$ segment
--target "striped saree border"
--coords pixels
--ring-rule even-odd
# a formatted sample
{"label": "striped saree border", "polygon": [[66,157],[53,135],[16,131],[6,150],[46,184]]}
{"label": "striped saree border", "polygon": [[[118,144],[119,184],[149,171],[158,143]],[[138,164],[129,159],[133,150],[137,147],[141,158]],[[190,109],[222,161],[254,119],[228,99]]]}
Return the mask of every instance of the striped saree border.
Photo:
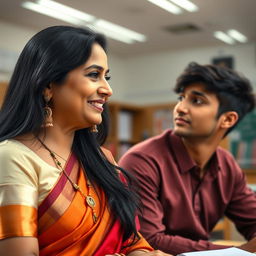
{"label": "striped saree border", "polygon": [[[66,176],[62,173],[57,183],[48,195],[39,206],[38,209],[38,218],[42,217],[45,213],[48,210],[58,197],[62,191],[66,184],[68,180],[67,180]],[[68,176],[71,172],[74,165],[76,161],[76,158],[74,154],[72,153],[65,167],[65,170]]]}

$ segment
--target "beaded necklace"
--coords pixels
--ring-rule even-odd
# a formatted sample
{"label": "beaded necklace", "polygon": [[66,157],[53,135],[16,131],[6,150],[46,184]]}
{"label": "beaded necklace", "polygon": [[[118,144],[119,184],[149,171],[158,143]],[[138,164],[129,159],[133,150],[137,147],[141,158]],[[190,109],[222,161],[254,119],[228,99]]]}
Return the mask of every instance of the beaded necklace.
{"label": "beaded necklace", "polygon": [[42,139],[37,138],[39,141],[43,146],[50,154],[50,155],[54,161],[57,168],[61,170],[61,173],[63,173],[71,184],[74,189],[74,190],[79,191],[79,192],[85,199],[85,201],[92,211],[92,214],[93,222],[96,223],[98,219],[98,217],[95,211],[96,202],[91,193],[91,191],[93,188],[88,178],[86,178],[86,181],[88,189],[88,195],[85,194],[81,189],[78,184],[77,184],[71,179],[62,166],[61,162],[57,159],[56,155],[57,155],[61,158],[66,161],[68,161],[54,152],[47,147],[41,140]]}

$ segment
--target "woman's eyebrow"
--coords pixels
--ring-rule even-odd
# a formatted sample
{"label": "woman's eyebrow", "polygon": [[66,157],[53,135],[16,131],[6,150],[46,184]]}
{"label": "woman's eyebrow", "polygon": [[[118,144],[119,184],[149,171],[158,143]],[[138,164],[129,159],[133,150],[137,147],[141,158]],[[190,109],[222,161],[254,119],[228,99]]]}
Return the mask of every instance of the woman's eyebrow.
{"label": "woman's eyebrow", "polygon": [[[97,69],[101,71],[105,69],[101,66],[94,64],[85,68],[84,69],[85,71],[89,69],[94,69],[92,68]],[[110,72],[110,69],[108,69],[107,68],[106,73]]]}
{"label": "woman's eyebrow", "polygon": [[94,68],[99,70],[103,70],[103,67],[95,64],[92,65],[85,68],[83,69],[86,70]]}

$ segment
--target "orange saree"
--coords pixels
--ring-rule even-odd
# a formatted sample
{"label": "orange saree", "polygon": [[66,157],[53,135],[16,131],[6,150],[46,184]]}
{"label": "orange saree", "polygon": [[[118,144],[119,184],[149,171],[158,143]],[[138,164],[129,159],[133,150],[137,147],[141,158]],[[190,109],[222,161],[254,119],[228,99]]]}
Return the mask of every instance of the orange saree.
{"label": "orange saree", "polygon": [[[135,244],[124,249],[122,230],[118,221],[114,221],[108,209],[105,195],[102,190],[98,189],[97,193],[91,188],[88,190],[84,173],[75,156],[71,155],[65,167],[65,171],[72,180],[80,186],[85,195],[91,195],[96,201],[95,213],[98,217],[97,223],[93,221],[92,209],[88,206],[80,192],[74,190],[70,182],[65,175],[60,173],[58,169],[47,164],[32,151],[23,144],[14,140],[7,140],[0,143],[0,161],[1,165],[0,176],[0,240],[13,237],[37,237],[39,242],[40,252],[40,256],[102,256],[106,254],[121,253],[127,254],[136,249],[143,249],[152,250],[146,241],[142,238]],[[114,163],[111,153],[106,150],[102,149],[109,160]]]}
{"label": "orange saree", "polygon": [[[123,249],[122,234],[122,230],[118,221],[113,221],[110,213],[108,209],[106,199],[104,193],[100,190],[92,195],[96,201],[96,206],[95,210],[99,220],[95,224],[93,221],[91,208],[86,205],[84,197],[79,192],[74,190],[71,184],[63,174],[55,186],[39,207],[38,212],[38,236],[41,256],[56,255],[66,256],[87,255],[102,256],[107,254],[122,253],[126,254],[136,249],[141,249],[152,250],[146,241],[142,237],[135,245]],[[77,181],[77,183],[85,194],[88,194],[88,189],[83,171],[80,166],[74,155],[71,156],[65,168],[66,171],[73,181]]]}

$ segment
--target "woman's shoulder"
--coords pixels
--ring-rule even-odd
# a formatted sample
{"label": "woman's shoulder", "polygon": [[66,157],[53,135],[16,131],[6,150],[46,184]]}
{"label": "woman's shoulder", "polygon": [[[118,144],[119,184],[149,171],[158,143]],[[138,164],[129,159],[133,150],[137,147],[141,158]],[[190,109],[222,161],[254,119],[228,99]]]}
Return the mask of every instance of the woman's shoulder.
{"label": "woman's shoulder", "polygon": [[115,165],[117,165],[117,164],[113,156],[113,155],[110,150],[106,149],[105,147],[101,147],[101,149],[108,161]]}
{"label": "woman's shoulder", "polygon": [[0,142],[0,163],[1,173],[5,172],[24,172],[29,173],[36,177],[38,172],[40,169],[40,160],[38,156],[29,148],[22,143],[14,139],[9,139],[4,141]]}
{"label": "woman's shoulder", "polygon": [[16,140],[12,139],[8,139],[1,142],[0,143],[0,159],[7,159],[14,158],[23,157],[27,155],[33,155],[33,153],[30,149],[20,142]]}

